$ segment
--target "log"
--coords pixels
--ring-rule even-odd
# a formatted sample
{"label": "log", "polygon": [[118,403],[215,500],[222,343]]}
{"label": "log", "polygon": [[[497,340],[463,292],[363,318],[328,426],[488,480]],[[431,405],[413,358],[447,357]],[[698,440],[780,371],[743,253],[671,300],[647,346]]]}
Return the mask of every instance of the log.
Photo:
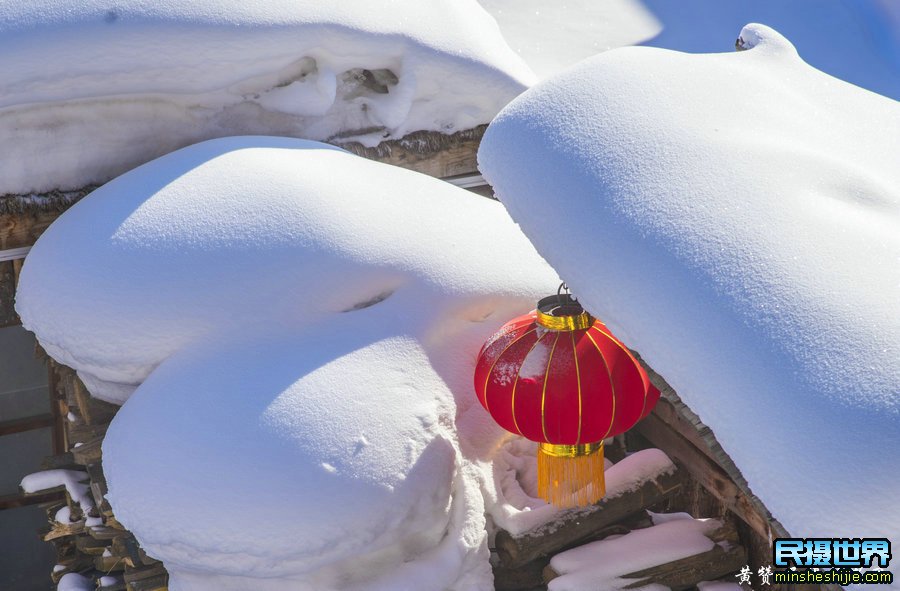
{"label": "log", "polygon": [[[509,566],[505,564],[502,558],[498,560],[493,569],[495,584],[495,588],[499,591],[530,591],[545,586],[544,573],[549,564],[551,556],[543,556],[522,566]],[[585,541],[585,543],[600,540],[613,535],[624,535],[634,530],[652,526],[652,522],[646,514],[639,512],[615,524],[598,531]]]}
{"label": "log", "polygon": [[101,449],[103,438],[101,435],[72,449],[72,454],[76,463],[85,466],[101,462],[102,453]]}
{"label": "log", "polygon": [[747,553],[745,548],[740,545],[738,534],[733,524],[726,522],[707,537],[717,543],[710,551],[625,575],[624,579],[635,579],[635,581],[627,585],[625,589],[641,587],[654,583],[668,587],[674,591],[678,591],[696,586],[699,582],[712,580],[740,570],[747,562]]}
{"label": "log", "polygon": [[678,493],[684,485],[682,472],[670,463],[666,467],[632,484],[619,494],[611,494],[589,508],[565,511],[555,520],[536,529],[518,536],[514,536],[503,530],[498,531],[495,544],[503,565],[512,568],[525,565],[539,558],[552,555],[596,537],[605,529]]}
{"label": "log", "polygon": [[517,567],[508,567],[502,564],[495,566],[493,570],[495,591],[523,591],[535,589],[543,585],[543,581],[542,574],[550,559],[549,557],[543,557],[525,565]]}
{"label": "log", "polygon": [[126,568],[124,579],[126,583],[126,587],[128,591],[167,591],[168,579],[168,575],[164,567],[161,563],[151,566],[132,569]]}
{"label": "log", "polygon": [[109,423],[115,415],[118,410],[117,406],[100,400],[91,396],[89,392],[80,379],[77,378],[74,371],[69,370],[70,373],[66,380],[67,384],[67,388],[70,388],[74,401],[78,408],[80,416],[87,425],[105,425]]}

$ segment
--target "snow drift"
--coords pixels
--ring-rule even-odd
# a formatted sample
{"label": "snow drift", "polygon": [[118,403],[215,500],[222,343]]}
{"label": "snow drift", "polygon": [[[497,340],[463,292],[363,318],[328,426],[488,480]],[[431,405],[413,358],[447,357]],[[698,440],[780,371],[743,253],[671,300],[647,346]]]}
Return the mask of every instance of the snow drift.
{"label": "snow drift", "polygon": [[392,2],[289,0],[249,3],[233,0],[122,2],[41,0],[0,4],[0,78],[0,136],[4,137],[5,155],[0,164],[0,195],[78,188],[107,180],[146,161],[186,145],[213,137],[259,133],[336,140],[358,140],[370,146],[420,129],[453,133],[489,122],[498,110],[533,81],[531,71],[506,45],[493,19],[473,0],[401,0]]}
{"label": "snow drift", "polygon": [[710,426],[766,505],[796,536],[899,536],[900,518],[893,501],[900,482],[900,458],[892,451],[900,445],[900,292],[900,104],[833,78],[807,66],[787,39],[763,25],[749,25],[740,33],[745,52],[697,56],[650,48],[625,48],[604,53],[532,88],[505,108],[490,126],[479,153],[479,165],[510,212],[541,253],[559,271],[585,306],[644,357]]}
{"label": "snow drift", "polygon": [[900,6],[892,0],[857,0],[850,2],[819,2],[815,0],[755,0],[751,2],[732,0],[610,0],[569,0],[562,2],[547,0],[479,0],[480,4],[496,19],[506,40],[540,77],[546,77],[602,51],[629,45],[645,45],[694,53],[728,51],[733,47],[735,31],[748,22],[764,22],[782,32],[801,48],[803,60],[820,70],[888,97],[900,100]]}
{"label": "snow drift", "polygon": [[17,311],[51,356],[77,369],[93,394],[124,405],[111,424],[103,446],[104,466],[115,515],[170,572],[172,590],[492,589],[482,488],[491,486],[483,465],[504,435],[478,405],[470,386],[478,348],[503,322],[534,307],[535,299],[556,287],[558,278],[497,203],[429,177],[360,158],[328,145],[285,138],[243,137],[207,141],[159,158],[110,182],[76,204],[46,231],[28,256],[20,278]]}

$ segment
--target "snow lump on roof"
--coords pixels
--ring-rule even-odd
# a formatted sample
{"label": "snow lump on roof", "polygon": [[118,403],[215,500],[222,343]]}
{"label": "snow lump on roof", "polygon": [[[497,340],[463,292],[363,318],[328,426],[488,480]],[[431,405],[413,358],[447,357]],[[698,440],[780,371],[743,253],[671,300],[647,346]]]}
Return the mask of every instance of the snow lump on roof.
{"label": "snow lump on roof", "polygon": [[420,129],[450,133],[488,123],[498,110],[530,84],[534,75],[505,43],[494,20],[473,0],[395,0],[391,2],[287,0],[248,3],[237,0],[86,1],[40,0],[0,4],[0,79],[0,134],[4,139],[4,157],[0,162],[0,195],[78,188],[107,180],[139,164],[183,146],[212,137],[258,133],[341,140],[357,139],[370,146]]}
{"label": "snow lump on roof", "polygon": [[479,152],[479,165],[516,222],[584,304],[660,373],[713,430],[762,500],[792,533],[803,536],[900,536],[900,516],[893,503],[900,479],[900,400],[900,104],[823,74],[803,62],[790,42],[767,26],[749,24],[740,34],[749,51],[693,55],[652,48],[624,48],[603,53],[533,87],[506,107],[489,127]]}
{"label": "snow lump on roof", "polygon": [[395,589],[492,590],[483,486],[490,486],[479,458],[488,458],[504,435],[476,401],[470,382],[480,345],[508,319],[530,310],[538,298],[557,287],[558,279],[498,203],[421,174],[370,161],[321,143],[287,138],[243,137],[212,140],[171,153],[118,177],[78,202],[43,234],[27,258],[20,277],[17,311],[51,356],[77,369],[93,395],[123,404],[103,442],[103,463],[115,515],[169,571],[171,590]]}

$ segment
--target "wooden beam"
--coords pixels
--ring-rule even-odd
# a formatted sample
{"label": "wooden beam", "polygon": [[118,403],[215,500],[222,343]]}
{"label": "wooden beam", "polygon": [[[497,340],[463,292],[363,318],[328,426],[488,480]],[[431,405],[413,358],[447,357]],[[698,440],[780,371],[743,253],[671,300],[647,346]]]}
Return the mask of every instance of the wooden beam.
{"label": "wooden beam", "polygon": [[624,589],[631,589],[656,584],[667,587],[674,591],[678,591],[695,587],[699,582],[713,580],[737,571],[747,563],[747,552],[741,545],[733,524],[727,523],[708,535],[709,539],[716,543],[711,550],[689,557],[624,575],[623,579],[635,579]]}
{"label": "wooden beam", "polygon": [[[698,554],[623,575],[619,578],[629,582],[623,589],[632,589],[654,584],[663,586],[678,591],[695,587],[699,582],[713,580],[736,571],[746,564],[747,556],[746,550],[741,546],[737,532],[733,524],[727,521],[705,536],[714,543],[712,549]],[[561,575],[548,565],[543,572],[544,581],[548,583]]]}
{"label": "wooden beam", "polygon": [[32,212],[13,213],[11,212],[0,214],[0,250],[5,250],[33,245],[37,239],[63,211],[36,211]]}
{"label": "wooden beam", "polygon": [[677,494],[685,484],[680,469],[660,474],[636,484],[632,489],[616,496],[606,497],[590,508],[563,512],[556,520],[537,529],[515,537],[504,530],[498,531],[494,542],[503,566],[512,568],[524,565],[543,557],[552,555],[597,537],[600,533],[625,519]]}
{"label": "wooden beam", "polygon": [[8,435],[45,428],[53,427],[54,423],[54,418],[51,413],[0,422],[0,436]]}
{"label": "wooden beam", "polygon": [[15,494],[0,496],[0,510],[10,509],[27,506],[53,502],[63,501],[66,499],[64,490],[53,490],[53,491],[31,494]]}
{"label": "wooden beam", "polygon": [[19,325],[21,322],[15,311],[15,290],[16,278],[13,261],[0,261],[0,328],[11,326]]}
{"label": "wooden beam", "polygon": [[733,481],[722,467],[685,438],[676,432],[658,416],[652,413],[636,425],[634,429],[654,446],[665,450],[668,455],[692,475],[704,488],[721,501],[726,508],[732,511],[759,535],[765,537],[769,535],[769,516],[760,512],[747,496]]}

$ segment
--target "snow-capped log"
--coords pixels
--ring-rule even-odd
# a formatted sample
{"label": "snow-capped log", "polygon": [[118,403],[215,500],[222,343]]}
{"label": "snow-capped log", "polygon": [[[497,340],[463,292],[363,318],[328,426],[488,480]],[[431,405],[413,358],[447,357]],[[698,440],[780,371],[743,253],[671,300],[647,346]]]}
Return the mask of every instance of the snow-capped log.
{"label": "snow-capped log", "polygon": [[391,2],[294,0],[254,3],[227,0],[124,2],[42,0],[0,5],[0,77],[0,134],[4,139],[4,157],[0,162],[0,195],[78,189],[103,182],[153,158],[197,141],[230,135],[274,134],[340,142],[358,141],[370,146],[423,129],[448,134],[487,124],[499,109],[531,83],[534,75],[504,41],[493,19],[474,0],[404,1]]}
{"label": "snow-capped log", "polygon": [[826,75],[804,64],[789,41],[763,25],[748,25],[739,37],[754,38],[755,47],[738,53],[694,55],[649,48],[626,48],[606,52],[534,87],[507,106],[490,125],[479,152],[480,167],[504,204],[541,253],[558,270],[581,301],[660,373],[713,431],[753,489],[792,534],[800,536],[898,536],[900,517],[890,501],[900,484],[900,456],[884,452],[900,446],[900,315],[898,309],[900,238],[900,104]]}
{"label": "snow-capped log", "polygon": [[677,591],[696,587],[698,582],[713,580],[738,570],[746,564],[746,553],[739,543],[739,538],[733,523],[714,519],[694,519],[683,513],[670,514],[652,514],[654,524],[650,527],[633,531],[614,539],[602,540],[574,548],[556,555],[544,571],[544,580],[549,583],[549,591],[579,591],[583,589],[607,589],[612,588],[631,589],[659,585]]}
{"label": "snow-capped log", "polygon": [[632,454],[607,470],[607,495],[596,504],[583,509],[563,512],[553,519],[531,530],[514,535],[504,530],[498,531],[495,543],[504,567],[513,568],[520,567],[542,557],[554,555],[562,550],[597,536],[599,532],[616,524],[628,517],[679,493],[684,483],[684,477],[664,453],[657,449],[648,449]]}

